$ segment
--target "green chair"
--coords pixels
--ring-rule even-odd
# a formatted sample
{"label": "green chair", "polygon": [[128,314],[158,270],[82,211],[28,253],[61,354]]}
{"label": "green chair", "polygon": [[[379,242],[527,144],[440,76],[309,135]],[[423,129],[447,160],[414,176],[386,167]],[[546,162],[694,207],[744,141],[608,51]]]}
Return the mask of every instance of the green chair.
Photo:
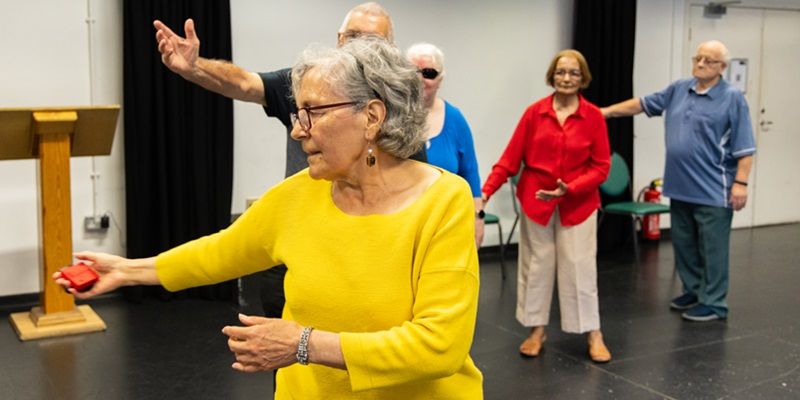
{"label": "green chair", "polygon": [[486,212],[484,218],[484,224],[487,226],[492,224],[496,224],[498,229],[500,253],[501,272],[501,276],[503,280],[506,278],[505,265],[504,259],[505,255],[505,249],[502,228],[499,217],[494,214]]}
{"label": "green chair", "polygon": [[[637,234],[637,221],[641,222],[644,217],[649,215],[669,213],[669,206],[655,203],[631,201],[608,204],[602,208],[598,226],[602,223],[604,216],[608,214],[626,215],[631,217],[633,239],[635,255],[638,261],[639,253],[639,248]],[[618,153],[613,153],[611,159],[611,164],[609,174],[606,181],[599,186],[600,192],[606,195],[614,197],[622,195],[628,189],[632,195],[629,169],[624,159]]]}

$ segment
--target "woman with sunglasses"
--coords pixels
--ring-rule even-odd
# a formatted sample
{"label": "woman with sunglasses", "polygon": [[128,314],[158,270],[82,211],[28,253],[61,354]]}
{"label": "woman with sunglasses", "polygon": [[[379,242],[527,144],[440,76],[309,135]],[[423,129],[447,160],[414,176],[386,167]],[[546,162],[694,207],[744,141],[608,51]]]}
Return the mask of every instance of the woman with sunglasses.
{"label": "woman with sunglasses", "polygon": [[548,323],[554,280],[557,280],[562,330],[569,333],[587,333],[589,358],[595,362],[608,362],[612,358],[601,335],[597,289],[596,250],[597,210],[600,206],[598,187],[606,179],[610,166],[610,155],[606,124],[600,110],[581,96],[579,92],[589,86],[591,75],[584,57],[576,50],[563,50],[552,59],[546,75],[546,83],[554,88],[554,93],[536,102],[526,109],[501,158],[494,166],[483,187],[483,195],[486,202],[510,176],[515,176],[522,167],[517,193],[522,208],[519,247],[517,320],[531,331],[519,348],[521,355],[537,357],[546,339],[545,327]]}
{"label": "woman with sunglasses", "polygon": [[475,243],[480,248],[484,231],[483,210],[477,161],[470,127],[458,108],[437,96],[444,76],[444,57],[442,51],[433,44],[419,43],[410,47],[406,53],[408,60],[416,67],[423,85],[423,104],[427,111],[426,138],[426,151],[428,162],[464,178],[469,184],[472,192],[475,208]]}
{"label": "woman with sunglasses", "polygon": [[473,238],[472,201],[467,183],[452,173],[408,158],[424,145],[425,112],[421,105],[421,87],[415,71],[398,48],[378,37],[355,38],[337,49],[308,49],[292,69],[292,89],[297,106],[291,138],[300,141],[310,166],[271,188],[226,230],[179,246],[152,258],[136,260],[95,253],[79,253],[77,257],[90,263],[102,276],[90,291],[78,294],[59,273],[54,278],[78,298],[87,298],[125,285],[161,284],[171,291],[223,281],[285,263],[287,270],[285,281],[286,303],[281,320],[240,315],[241,325],[222,328],[235,359],[232,368],[246,373],[278,369],[275,399],[330,399],[353,398],[386,399],[482,399],[482,376],[469,355],[476,319],[479,281],[477,253]]}

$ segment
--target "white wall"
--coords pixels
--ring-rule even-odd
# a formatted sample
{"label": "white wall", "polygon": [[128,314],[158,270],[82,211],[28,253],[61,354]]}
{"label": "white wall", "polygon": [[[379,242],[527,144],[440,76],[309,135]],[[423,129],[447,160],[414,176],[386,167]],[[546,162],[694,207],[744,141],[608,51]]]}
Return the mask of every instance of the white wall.
{"label": "white wall", "polygon": [[[404,48],[419,40],[438,44],[447,56],[447,75],[441,94],[462,110],[473,129],[483,179],[504,148],[524,107],[550,92],[542,79],[551,56],[571,43],[572,2],[559,0],[513,0],[495,3],[472,0],[445,2],[388,0],[382,3],[393,15],[397,45]],[[59,1],[31,0],[23,2],[0,1],[0,46],[4,51],[0,81],[0,107],[54,106],[122,103],[122,1],[72,0]],[[292,65],[299,51],[311,42],[335,45],[335,34],[346,11],[359,1],[341,2],[314,1],[268,2],[257,0],[232,0],[233,47],[235,63],[255,71],[266,71]],[[1,161],[0,166],[0,297],[40,291],[36,165],[34,161]],[[83,218],[93,214],[92,163],[99,176],[96,200],[98,213],[110,212],[125,231],[123,134],[120,120],[111,156],[72,159],[72,195],[73,241],[74,250],[94,250],[125,254],[123,236],[113,223],[108,234],[88,235],[82,229]],[[283,178],[286,132],[277,120],[267,118],[258,105],[235,103],[235,150],[233,212],[242,211],[246,197],[257,196]],[[488,209],[501,215],[507,232],[513,217],[508,189],[501,190]],[[495,229],[487,229],[486,245],[498,243]],[[90,30],[86,21],[90,13],[94,22]]]}
{"label": "white wall", "polygon": [[[461,109],[473,129],[482,180],[486,176],[504,148],[525,107],[552,90],[543,82],[549,60],[557,51],[571,44],[572,2],[560,0],[511,0],[499,2],[472,0],[441,2],[422,0],[387,0],[381,2],[393,16],[396,44],[404,49],[416,42],[427,41],[438,45],[445,53],[447,74],[439,94]],[[232,1],[233,59],[239,65],[252,71],[268,71],[292,65],[299,52],[310,43],[335,44],[337,31],[346,12],[361,1],[337,2],[310,1],[268,2],[257,0]],[[276,120],[267,118],[261,108],[253,104],[235,103],[235,167],[232,211],[239,212],[244,208],[245,198],[257,196],[284,177],[286,129]],[[487,207],[502,217],[506,235],[514,216],[509,189],[503,188]],[[497,229],[490,225],[486,231],[485,245],[497,245]]]}
{"label": "white wall", "polygon": [[[42,0],[0,2],[0,46],[3,50],[0,79],[0,107],[60,106],[102,104],[119,104],[122,99],[122,10],[120,1],[91,1],[93,44],[91,50],[92,58],[90,70],[89,28],[86,22],[89,10],[89,0],[66,0],[55,2]],[[17,161],[0,161],[0,296],[36,292],[40,289],[39,239],[36,162],[29,160]],[[93,214],[91,170],[92,157],[74,158],[71,163],[73,243],[75,249],[94,249],[119,253],[123,251],[118,230],[112,227],[106,235],[89,236],[83,233],[82,218]],[[124,178],[122,152],[122,132],[120,123],[110,157],[94,157],[95,170],[101,175],[97,187],[97,212],[109,211],[124,225]]]}

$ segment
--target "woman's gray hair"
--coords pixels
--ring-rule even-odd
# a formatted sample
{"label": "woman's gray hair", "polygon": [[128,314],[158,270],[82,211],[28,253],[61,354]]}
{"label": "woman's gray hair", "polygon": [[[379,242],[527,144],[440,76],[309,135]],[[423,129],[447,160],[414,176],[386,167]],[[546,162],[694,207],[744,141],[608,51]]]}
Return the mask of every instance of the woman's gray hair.
{"label": "woman's gray hair", "polygon": [[420,150],[426,139],[425,135],[426,111],[421,103],[422,95],[421,84],[415,68],[407,61],[400,50],[383,38],[376,36],[365,36],[350,40],[339,48],[321,48],[313,45],[302,52],[292,71],[292,87],[295,97],[299,94],[304,75],[313,69],[318,69],[332,92],[363,107],[372,99],[377,99],[383,102],[386,108],[386,115],[375,143],[380,150],[403,159],[408,158]]}

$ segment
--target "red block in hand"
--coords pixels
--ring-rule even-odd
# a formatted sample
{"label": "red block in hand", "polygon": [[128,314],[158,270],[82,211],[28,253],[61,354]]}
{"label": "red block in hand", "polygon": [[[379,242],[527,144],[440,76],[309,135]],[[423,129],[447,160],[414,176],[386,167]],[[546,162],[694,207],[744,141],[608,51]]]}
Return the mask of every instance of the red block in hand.
{"label": "red block in hand", "polygon": [[99,275],[90,267],[82,262],[66,268],[61,271],[62,276],[70,282],[70,286],[80,292],[90,290],[94,283],[99,279]]}

